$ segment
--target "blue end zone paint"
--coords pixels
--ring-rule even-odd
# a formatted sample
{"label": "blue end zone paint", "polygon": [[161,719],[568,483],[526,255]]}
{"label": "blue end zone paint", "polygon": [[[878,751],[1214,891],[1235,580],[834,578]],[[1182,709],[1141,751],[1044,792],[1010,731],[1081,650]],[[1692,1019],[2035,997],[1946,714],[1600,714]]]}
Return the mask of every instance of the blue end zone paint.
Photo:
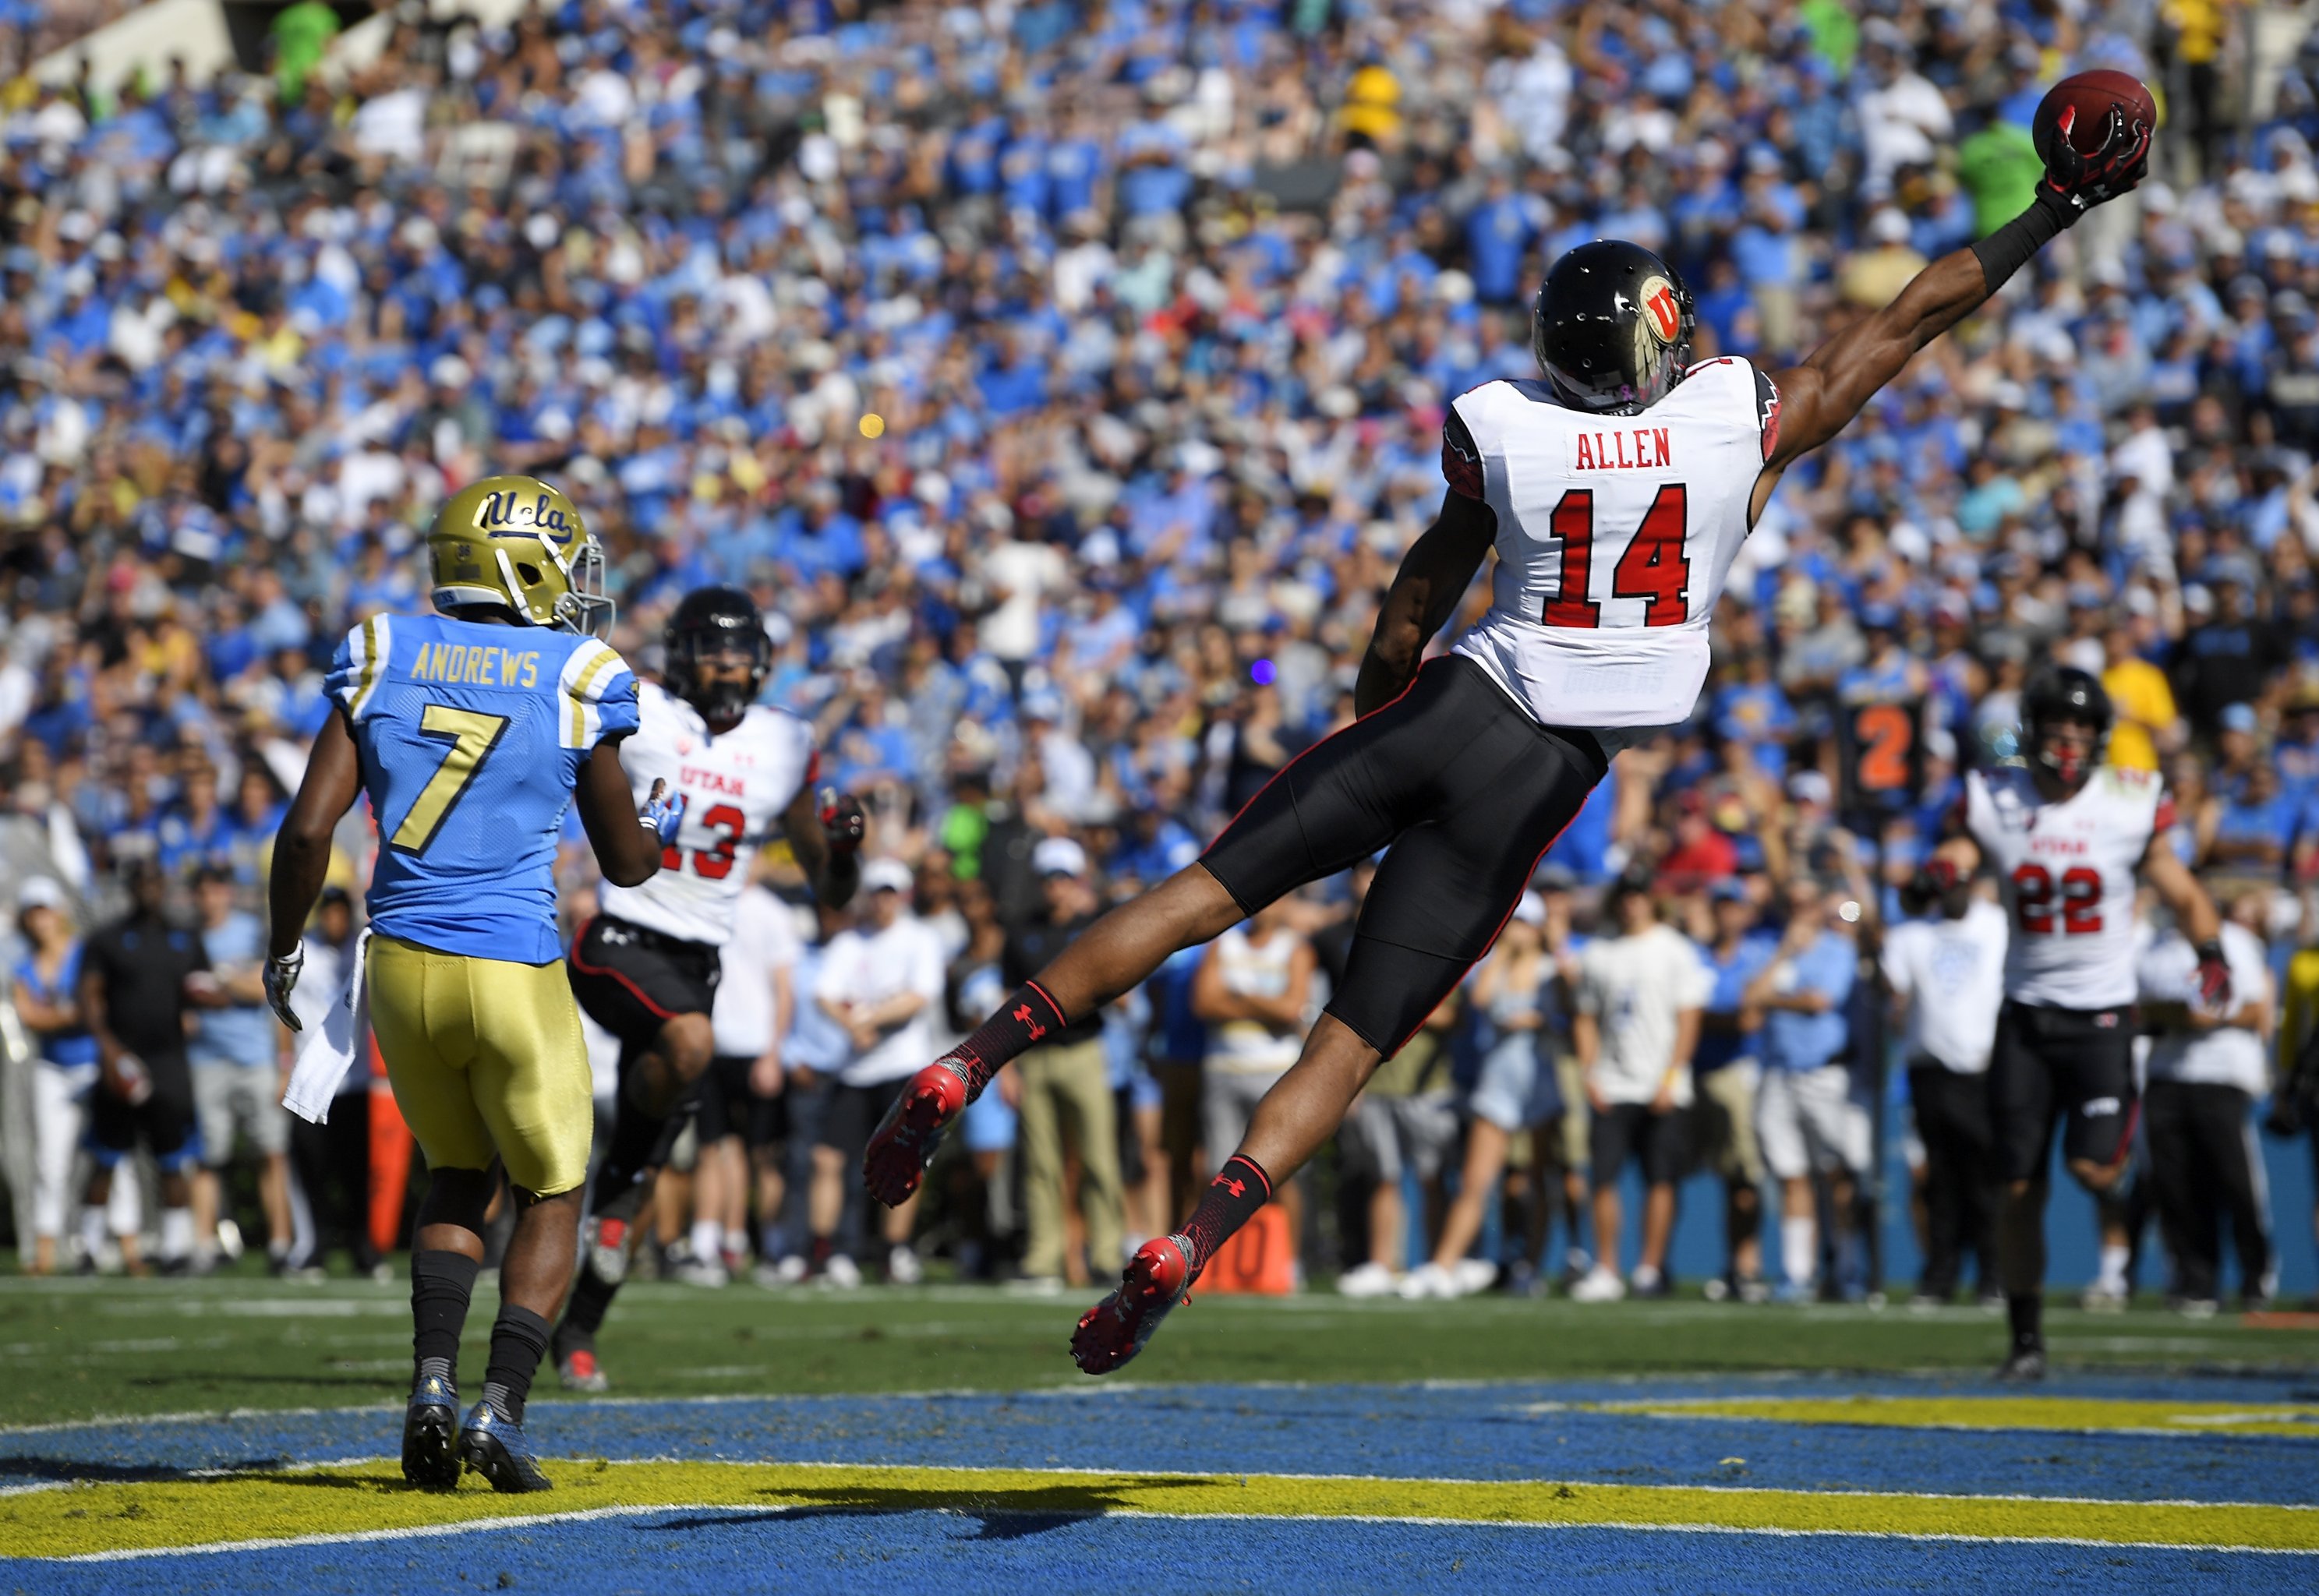
{"label": "blue end zone paint", "polygon": [[[1535,1403],[1664,1397],[1991,1394],[1981,1380],[1722,1377],[1624,1383],[1516,1384],[1458,1387],[1088,1387],[1080,1394],[785,1397],[707,1402],[536,1403],[532,1432],[549,1456],[1199,1472],[1210,1470],[1475,1479],[1562,1479],[1639,1485],[1740,1484],[1773,1488],[2305,1504],[2319,1497],[2319,1438],[1918,1430],[1527,1410]],[[186,1470],[276,1466],[396,1453],[400,1411],[364,1410],[0,1434],[0,1483],[168,1476]],[[2084,1376],[2050,1381],[2044,1394],[2264,1402],[2310,1399],[2308,1382]]]}
{"label": "blue end zone paint", "polygon": [[1868,1538],[1566,1528],[1173,1519],[820,1510],[772,1512],[677,1510],[422,1539],[166,1556],[116,1563],[68,1564],[0,1559],[0,1587],[57,1596],[246,1596],[259,1591],[475,1591],[501,1587],[573,1596],[686,1596],[738,1589],[849,1591],[873,1587],[994,1596],[1108,1583],[1145,1593],[1248,1589],[1268,1591],[1549,1590],[1603,1593],[1711,1590],[1734,1596],[1931,1591],[2230,1590],[2233,1596],[2309,1596],[2308,1559],[2192,1550],[1917,1542]]}

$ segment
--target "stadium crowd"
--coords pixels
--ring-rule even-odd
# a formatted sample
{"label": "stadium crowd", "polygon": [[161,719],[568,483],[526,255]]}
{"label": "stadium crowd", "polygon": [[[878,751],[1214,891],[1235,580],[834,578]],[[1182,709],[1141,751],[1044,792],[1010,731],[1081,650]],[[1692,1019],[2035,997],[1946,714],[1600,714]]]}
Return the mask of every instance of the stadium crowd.
{"label": "stadium crowd", "polygon": [[[1913,1080],[1919,1121],[1952,1070],[1907,943],[1963,767],[2008,759],[2027,672],[2048,656],[2101,672],[2119,713],[2110,758],[2166,773],[2179,850],[2221,893],[2287,993],[2319,861],[2319,78],[2292,65],[2258,119],[2218,86],[2235,40],[2219,6],[1996,4],[1447,5],[1132,0],[962,5],[574,0],[490,27],[411,12],[354,71],[0,88],[0,874],[12,887],[17,1014],[41,1050],[28,1259],[95,1262],[145,1227],[132,1182],[85,1186],[75,1164],[95,1057],[63,1015],[79,944],[142,893],[179,895],[206,951],[192,1043],[201,1130],[194,1235],[159,1235],[163,1260],[196,1267],[217,1243],[218,1172],[249,1152],[276,1261],[310,1262],[338,1214],[364,1267],[376,1260],[347,1169],[378,1144],[338,1123],[292,1138],[268,1084],[284,1047],[256,993],[258,893],[272,834],[326,705],[320,671],[350,622],[426,603],[416,540],[444,495],[490,470],[535,470],[569,491],[610,552],[619,649],[647,669],[675,599],[709,582],[751,591],[777,645],[768,698],[813,719],[827,779],[869,803],[874,861],[857,915],[817,914],[781,859],[728,964],[720,1050],[759,1058],[763,1111],[701,1128],[656,1204],[672,1268],[713,1282],[756,1255],[767,1280],[915,1274],[922,1252],[1038,1284],[1106,1276],[1135,1239],[1171,1226],[1319,1008],[1364,872],[1271,909],[1002,1078],[935,1177],[918,1232],[868,1240],[852,1182],[809,1155],[817,1092],[922,1065],[1098,908],[1181,866],[1279,767],[1344,720],[1378,591],[1439,503],[1443,404],[1475,382],[1532,373],[1524,298],[1558,251],[1603,234],[1661,249],[1698,294],[1702,355],[1792,356],[2026,203],[2035,103],[2063,71],[2109,65],[2179,90],[2152,180],[2066,236],[1775,494],[1716,618],[1716,673],[1690,722],[1620,758],[1464,992],[1380,1074],[1291,1234],[1349,1290],[1446,1294],[1566,1273],[1581,1298],[1661,1290],[1677,1178],[1705,1159],[1728,1180],[1733,1293],[1764,1289],[1758,1218],[1776,1200],[1786,1292],[1854,1289],[1877,1080]],[[1987,1231],[1970,1129],[1935,1111],[1923,1141],[1932,1295],[1957,1287]],[[856,1047],[844,1005],[904,969],[927,999],[905,1046]],[[309,964],[348,948],[372,840],[351,825]],[[2188,1211],[2167,1226],[2185,1303],[2220,1290]],[[1644,1168],[1643,1263],[1621,1276],[1617,1167]],[[2269,1014],[2224,1085],[2269,1094]],[[2260,1298],[2268,1264],[2239,1214],[2245,1294]],[[592,890],[575,845],[565,906],[583,916]]]}

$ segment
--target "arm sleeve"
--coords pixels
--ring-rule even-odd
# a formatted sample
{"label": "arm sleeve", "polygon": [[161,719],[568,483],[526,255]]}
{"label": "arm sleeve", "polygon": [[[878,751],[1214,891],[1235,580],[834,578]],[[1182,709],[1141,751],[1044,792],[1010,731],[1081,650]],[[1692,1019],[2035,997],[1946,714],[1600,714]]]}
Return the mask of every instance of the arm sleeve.
{"label": "arm sleeve", "polygon": [[324,684],[325,694],[353,720],[360,720],[370,707],[380,681],[383,679],[392,651],[391,617],[382,614],[365,620],[349,630],[333,654]]}
{"label": "arm sleeve", "polygon": [[1449,490],[1462,496],[1479,500],[1484,497],[1482,455],[1469,428],[1454,401],[1444,422],[1441,457],[1443,475]]}
{"label": "arm sleeve", "polygon": [[560,732],[565,747],[588,752],[602,742],[625,738],[636,733],[641,726],[637,679],[618,654],[602,642],[590,638],[575,647],[567,658],[559,678]]}

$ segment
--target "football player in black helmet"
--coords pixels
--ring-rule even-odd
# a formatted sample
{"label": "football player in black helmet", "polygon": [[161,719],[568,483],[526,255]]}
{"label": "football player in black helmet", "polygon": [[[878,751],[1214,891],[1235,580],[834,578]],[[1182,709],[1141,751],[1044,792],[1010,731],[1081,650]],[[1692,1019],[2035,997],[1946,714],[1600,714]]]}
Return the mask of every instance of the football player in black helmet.
{"label": "football player in black helmet", "polygon": [[1548,383],[1565,407],[1597,414],[1624,416],[1637,414],[1669,393],[1689,368],[1696,323],[1695,304],[1681,276],[1654,252],[1630,241],[1600,239],[1571,248],[1549,270],[1533,304],[1532,348]]}
{"label": "football player in black helmet", "polygon": [[[640,727],[620,752],[633,783],[660,772],[690,798],[687,820],[669,841],[656,880],[643,889],[603,888],[595,915],[579,930],[567,963],[580,1007],[620,1041],[618,1108],[593,1180],[581,1267],[550,1348],[566,1387],[591,1392],[607,1387],[594,1339],[624,1278],[640,1212],[669,1150],[701,1090],[749,1092],[744,1069],[739,1085],[716,1071],[714,999],[739,904],[761,848],[782,837],[818,902],[840,908],[856,893],[865,820],[859,802],[817,785],[819,761],[810,724],[785,710],[757,704],[773,659],[757,605],[737,590],[713,586],[687,594],[667,622],[663,681],[640,690]],[[721,1261],[699,1259],[702,1277],[722,1281]]]}
{"label": "football player in black helmet", "polygon": [[[1301,885],[1385,850],[1343,983],[1180,1233],[1145,1243],[1112,1294],[1081,1319],[1072,1354],[1085,1373],[1105,1374],[1134,1357],[1221,1246],[1333,1134],[1368,1078],[1488,950],[1548,848],[1631,737],[1683,718],[1709,668],[1708,624],[1736,551],[1792,463],[1837,435],[1936,338],[1964,320],[2083,212],[2131,189],[2145,171],[2150,131],[2116,114],[2098,151],[2059,153],[2024,214],[1917,273],[1887,306],[1851,322],[1796,365],[1782,349],[1686,368],[1694,315],[1678,275],[1648,250],[1620,241],[1584,245],[1554,264],[1533,314],[1540,380],[1498,378],[1451,399],[1444,423],[1442,511],[1409,550],[1385,598],[1353,690],[1358,718],[1306,753],[1244,808],[1200,859],[1091,927],[949,1052],[920,1070],[864,1152],[864,1187],[889,1207],[909,1201],[943,1137],[1008,1060],[1141,982],[1176,951],[1211,939]],[[1494,546],[1500,555],[1491,609],[1445,660],[1430,650]]]}
{"label": "football player in black helmet", "polygon": [[709,587],[689,593],[677,606],[664,629],[664,681],[671,690],[692,705],[713,727],[735,725],[761,692],[772,663],[772,648],[754,602],[744,593],[728,587]]}
{"label": "football player in black helmet", "polygon": [[2025,689],[2021,707],[2021,753],[2036,782],[2051,799],[2080,790],[2098,762],[2115,717],[2107,691],[2098,678],[2078,667],[2054,666],[2039,672]]}

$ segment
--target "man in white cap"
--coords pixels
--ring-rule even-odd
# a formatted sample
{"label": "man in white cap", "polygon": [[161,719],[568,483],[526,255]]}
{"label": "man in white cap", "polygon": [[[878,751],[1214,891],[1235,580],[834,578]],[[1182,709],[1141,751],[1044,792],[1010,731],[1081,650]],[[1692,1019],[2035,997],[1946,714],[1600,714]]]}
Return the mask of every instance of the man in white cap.
{"label": "man in white cap", "polygon": [[[1087,1267],[1099,1277],[1123,1267],[1123,1201],[1116,1119],[1098,1011],[1062,1027],[1015,1059],[1012,1093],[1021,1114],[1021,1150],[1027,1236],[1023,1271],[1027,1285],[1059,1287],[1069,1269],[1065,1240],[1064,1168],[1067,1141],[1077,1149],[1081,1165],[1079,1200],[1087,1233]],[[1009,930],[1002,955],[1002,972],[1010,989],[1033,976],[1097,918],[1100,910],[1082,845],[1067,836],[1050,836],[1036,843],[1031,859],[1044,903],[1036,915]]]}
{"label": "man in white cap", "polygon": [[[944,991],[944,957],[938,934],[909,910],[915,878],[899,860],[873,859],[861,869],[861,900],[855,924],[830,939],[812,996],[817,1007],[846,1032],[850,1043],[816,1142],[808,1207],[812,1265],[831,1285],[847,1288],[862,1283],[858,1262],[835,1247],[845,1199],[844,1171],[860,1159],[872,1129],[897,1099],[933,1039],[931,1017]],[[909,1243],[916,1205],[913,1200],[882,1214],[888,1278],[898,1284],[916,1284],[923,1268]]]}

